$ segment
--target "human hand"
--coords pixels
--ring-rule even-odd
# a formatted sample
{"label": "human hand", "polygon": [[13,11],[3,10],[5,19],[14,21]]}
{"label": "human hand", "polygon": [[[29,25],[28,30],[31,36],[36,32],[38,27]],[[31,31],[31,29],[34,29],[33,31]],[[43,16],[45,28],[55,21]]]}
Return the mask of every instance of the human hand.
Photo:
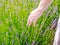
{"label": "human hand", "polygon": [[35,27],[37,21],[41,15],[43,11],[38,8],[36,8],[36,9],[32,11],[28,18],[27,25],[29,26],[33,23]]}

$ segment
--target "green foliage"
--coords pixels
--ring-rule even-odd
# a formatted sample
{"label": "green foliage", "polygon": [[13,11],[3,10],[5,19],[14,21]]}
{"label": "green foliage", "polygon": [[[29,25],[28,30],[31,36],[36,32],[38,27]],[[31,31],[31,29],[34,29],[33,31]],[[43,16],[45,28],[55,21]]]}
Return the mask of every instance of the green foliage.
{"label": "green foliage", "polygon": [[54,4],[58,4],[54,1],[47,11],[45,11],[38,21],[36,27],[33,27],[33,25],[30,27],[29,27],[26,25],[28,17],[30,12],[38,6],[39,1],[34,0],[36,1],[32,0],[0,0],[0,45],[32,45],[34,43],[36,45],[53,45],[51,44],[53,41],[54,34],[54,30],[52,30],[50,26],[51,26],[52,20],[56,20],[55,19],[57,20],[58,10],[54,10],[54,6],[55,7],[59,8]]}

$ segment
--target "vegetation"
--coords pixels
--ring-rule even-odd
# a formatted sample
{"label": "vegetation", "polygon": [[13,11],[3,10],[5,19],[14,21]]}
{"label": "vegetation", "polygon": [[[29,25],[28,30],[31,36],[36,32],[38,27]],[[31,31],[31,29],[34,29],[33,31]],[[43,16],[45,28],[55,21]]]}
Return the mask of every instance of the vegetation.
{"label": "vegetation", "polygon": [[33,28],[33,23],[32,26],[29,27],[26,25],[28,17],[31,11],[35,9],[38,5],[39,4],[39,0],[0,0],[0,45],[52,45],[54,36],[55,29],[52,29],[52,27],[53,21],[57,21],[58,17],[58,7],[55,5],[57,5],[56,1],[53,2],[51,6],[50,6],[48,10],[45,11],[38,21],[35,28],[34,26]]}

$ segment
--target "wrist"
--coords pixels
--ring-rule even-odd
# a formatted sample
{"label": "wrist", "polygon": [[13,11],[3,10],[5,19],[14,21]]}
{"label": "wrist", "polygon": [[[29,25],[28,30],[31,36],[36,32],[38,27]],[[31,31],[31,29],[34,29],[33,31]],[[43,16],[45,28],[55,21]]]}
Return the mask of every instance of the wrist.
{"label": "wrist", "polygon": [[44,8],[43,7],[38,7],[37,10],[42,11],[40,12],[44,11]]}

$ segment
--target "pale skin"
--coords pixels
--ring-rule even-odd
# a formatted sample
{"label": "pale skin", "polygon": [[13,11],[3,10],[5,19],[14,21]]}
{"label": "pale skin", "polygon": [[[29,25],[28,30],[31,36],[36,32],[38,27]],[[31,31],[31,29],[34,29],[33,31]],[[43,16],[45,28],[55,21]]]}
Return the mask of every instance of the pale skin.
{"label": "pale skin", "polygon": [[[52,0],[41,0],[39,5],[36,9],[32,11],[28,18],[27,25],[30,26],[31,26],[32,22],[33,23],[35,27],[37,21],[44,11],[47,9],[50,4],[51,4]],[[60,45],[60,17],[59,17],[57,29],[55,34],[54,41],[53,45]]]}
{"label": "pale skin", "polygon": [[36,9],[32,11],[28,18],[27,25],[29,26],[33,23],[35,27],[37,21],[44,11],[46,8],[47,10],[47,8],[51,3],[52,0],[41,0],[39,5]]}
{"label": "pale skin", "polygon": [[58,22],[57,29],[55,34],[54,41],[53,45],[60,45],[60,18],[59,16]]}

